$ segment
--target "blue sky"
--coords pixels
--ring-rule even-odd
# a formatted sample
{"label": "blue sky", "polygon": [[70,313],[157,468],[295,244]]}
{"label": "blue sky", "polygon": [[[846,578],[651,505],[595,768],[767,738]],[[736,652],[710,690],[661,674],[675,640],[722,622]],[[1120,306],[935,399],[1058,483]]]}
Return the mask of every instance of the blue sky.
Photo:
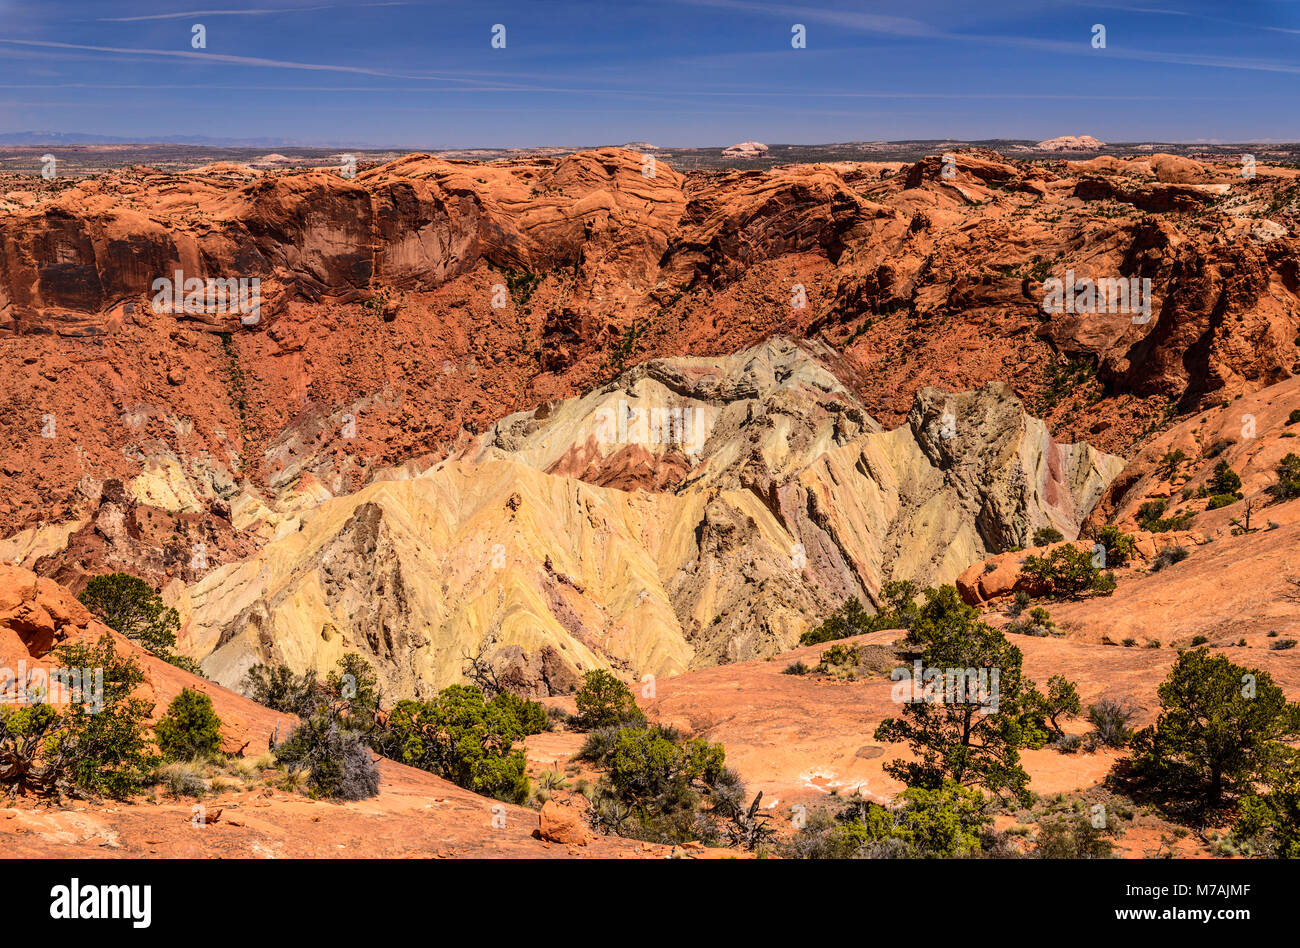
{"label": "blue sky", "polygon": [[[0,132],[47,130],[152,139],[197,135],[223,139],[272,138],[294,143],[443,148],[609,144],[644,140],[660,146],[723,145],[745,140],[785,143],[918,139],[1044,138],[1065,134],[1091,134],[1108,141],[1300,141],[1300,0],[1141,1],[1108,3],[931,0],[793,3],[732,0],[480,0],[472,3],[411,0],[126,0],[0,0]],[[791,48],[793,24],[805,25],[807,48]],[[206,27],[206,49],[192,49],[193,24]],[[1106,49],[1092,48],[1093,24],[1106,27]],[[505,25],[505,49],[491,48],[493,25]]]}

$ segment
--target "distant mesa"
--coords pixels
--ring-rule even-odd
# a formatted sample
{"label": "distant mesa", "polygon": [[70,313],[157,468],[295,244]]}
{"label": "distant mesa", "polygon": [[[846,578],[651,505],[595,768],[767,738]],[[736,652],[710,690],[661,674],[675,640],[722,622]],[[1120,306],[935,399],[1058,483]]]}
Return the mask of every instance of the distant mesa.
{"label": "distant mesa", "polygon": [[1106,143],[1091,136],[1063,136],[1039,142],[1037,146],[1039,150],[1059,152],[1078,151],[1095,151],[1105,147]]}
{"label": "distant mesa", "polygon": [[642,152],[658,150],[658,147],[648,142],[639,141],[626,143],[620,147],[629,150]]}
{"label": "distant mesa", "polygon": [[750,141],[730,146],[724,149],[722,153],[724,157],[733,158],[759,158],[767,156],[770,150],[766,144]]}

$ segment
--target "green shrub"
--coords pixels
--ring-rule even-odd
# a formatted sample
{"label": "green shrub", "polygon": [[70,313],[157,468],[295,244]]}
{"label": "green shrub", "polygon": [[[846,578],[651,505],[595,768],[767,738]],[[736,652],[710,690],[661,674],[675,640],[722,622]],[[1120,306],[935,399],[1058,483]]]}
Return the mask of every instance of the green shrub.
{"label": "green shrub", "polygon": [[320,713],[301,722],[286,741],[277,744],[274,750],[277,759],[293,773],[306,773],[308,786],[312,793],[321,797],[348,800],[360,800],[375,796],[379,792],[380,776],[370,750],[361,735],[342,726],[339,714]]}
{"label": "green shrub", "polygon": [[1231,839],[1254,855],[1265,858],[1300,859],[1300,763],[1293,759],[1272,775],[1268,787],[1255,787],[1243,797],[1239,804],[1237,821],[1231,833]]}
{"label": "green shrub", "polygon": [[1031,610],[1026,620],[1008,622],[1004,630],[1009,633],[1026,635],[1036,637],[1045,637],[1055,634],[1057,630],[1049,612],[1045,609],[1037,607]]}
{"label": "green shrub", "polygon": [[575,696],[580,726],[590,729],[613,726],[643,720],[644,716],[637,706],[629,687],[609,672],[601,669],[587,671]]}
{"label": "green shrub", "polygon": [[480,689],[466,685],[454,685],[444,689],[432,700],[425,702],[406,700],[399,702],[390,713],[387,726],[376,740],[378,750],[391,759],[432,772],[474,792],[521,804],[528,798],[529,784],[525,772],[526,760],[523,751],[514,747],[524,736],[523,727],[511,706],[486,702]]}
{"label": "green shrub", "polygon": [[1153,560],[1150,568],[1150,572],[1157,572],[1166,567],[1182,561],[1190,555],[1187,549],[1179,545],[1174,545],[1162,549]]}
{"label": "green shrub", "polygon": [[581,755],[605,771],[591,794],[593,823],[600,829],[628,837],[668,843],[702,840],[707,842],[742,841],[736,830],[750,829],[745,841],[750,849],[769,835],[757,817],[757,806],[746,811],[742,805],[744,789],[736,775],[725,767],[724,747],[701,739],[682,740],[674,729],[639,725],[604,729],[590,735]]}
{"label": "green shrub", "polygon": [[1089,735],[1094,742],[1107,747],[1124,747],[1131,739],[1132,733],[1128,725],[1135,713],[1134,708],[1128,703],[1105,697],[1088,706],[1087,717],[1094,730]]}
{"label": "green shrub", "polygon": [[1112,858],[1115,846],[1105,835],[1105,830],[1095,827],[1088,817],[1062,814],[1045,821],[1041,826],[1036,839],[1036,847],[1033,854],[1036,858],[1055,859],[1093,859]]}
{"label": "green shrub", "polygon": [[1233,471],[1226,460],[1220,460],[1216,465],[1212,475],[1207,484],[1208,493],[1217,497],[1227,495],[1236,497],[1242,485],[1239,475]]}
{"label": "green shrub", "polygon": [[145,581],[129,574],[119,572],[92,577],[78,599],[107,626],[139,644],[156,657],[197,674],[202,674],[195,662],[174,653],[179,627],[179,616],[175,609],[164,606],[161,599]]}
{"label": "green shrub", "polygon": [[1300,424],[1300,409],[1294,409],[1288,414],[1287,426],[1291,425]]}
{"label": "green shrub", "polygon": [[1163,498],[1145,502],[1140,505],[1137,515],[1139,526],[1146,530],[1151,531],[1168,506],[1168,501]]}
{"label": "green shrub", "polygon": [[816,645],[835,640],[890,628],[911,629],[918,611],[915,598],[920,591],[915,583],[907,580],[886,582],[880,589],[880,610],[874,615],[868,614],[857,597],[852,597],[837,611],[816,627],[801,634],[800,645]]}
{"label": "green shrub", "polygon": [[51,705],[39,703],[15,707],[0,706],[0,784],[8,785],[11,793],[28,792],[61,800],[64,795],[94,800],[99,794],[122,799],[138,791],[152,762],[147,754],[146,721],[151,706],[134,695],[145,678],[137,660],[117,654],[112,637],[106,634],[93,645],[82,643],[56,648],[51,654],[61,668],[102,671],[102,692],[90,688],[69,702],[61,715]]}
{"label": "green shrub", "polygon": [[210,696],[185,687],[171,702],[167,711],[154,726],[155,738],[161,752],[169,759],[186,761],[219,754],[221,742],[221,721],[215,712]]}
{"label": "green shrub", "polygon": [[273,710],[296,715],[309,715],[318,700],[319,683],[313,673],[297,675],[285,664],[269,666],[255,663],[247,672],[241,684],[241,693],[255,702]]}
{"label": "green shrub", "polygon": [[1113,590],[1113,577],[1108,578],[1094,562],[1093,555],[1072,545],[1062,545],[1054,548],[1043,556],[1031,555],[1026,557],[1021,567],[1021,574],[1030,578],[1035,586],[1042,589],[1044,594],[1052,598],[1076,597],[1088,592],[1103,594]]}
{"label": "green shrub", "polygon": [[1300,455],[1289,453],[1279,461],[1275,470],[1278,477],[1278,482],[1270,487],[1269,491],[1276,500],[1283,501],[1300,497]]}
{"label": "green shrub", "polygon": [[797,661],[787,666],[783,671],[783,674],[800,676],[808,674],[810,670],[809,666],[802,661]]}
{"label": "green shrub", "polygon": [[489,703],[513,716],[518,726],[519,731],[523,736],[535,735],[547,730],[549,719],[547,708],[542,704],[504,690],[497,693]]}
{"label": "green shrub", "polygon": [[1206,510],[1213,510],[1222,508],[1232,504],[1241,499],[1237,494],[1215,494],[1210,497],[1207,506]]}
{"label": "green shrub", "polygon": [[821,663],[828,666],[855,667],[861,662],[861,648],[837,644],[821,653],[820,658]]}
{"label": "green shrub", "polygon": [[1064,536],[1061,531],[1053,527],[1043,527],[1034,531],[1032,538],[1032,545],[1037,546],[1044,546],[1064,540]]}
{"label": "green shrub", "polygon": [[1139,524],[1143,529],[1149,532],[1167,532],[1173,530],[1185,530],[1190,526],[1194,516],[1193,512],[1189,511],[1164,519],[1163,514],[1168,505],[1168,501],[1162,498],[1156,500],[1145,502],[1140,506],[1137,516]]}
{"label": "green shrub", "polygon": [[202,765],[192,761],[172,761],[155,769],[150,776],[150,783],[162,786],[175,797],[189,797],[201,799],[208,793],[208,786],[204,778]]}
{"label": "green shrub", "polygon": [[1112,525],[1108,525],[1101,528],[1097,533],[1096,540],[1105,547],[1106,555],[1105,565],[1112,567],[1120,567],[1126,565],[1134,556],[1136,552],[1136,544],[1133,537],[1120,531],[1118,527]]}
{"label": "green shrub", "polygon": [[1181,448],[1164,454],[1156,466],[1157,471],[1166,479],[1170,478],[1187,457],[1185,453]]}
{"label": "green shrub", "polygon": [[816,812],[799,833],[782,845],[781,854],[787,858],[966,858],[983,855],[983,839],[993,823],[988,801],[981,793],[950,780],[933,789],[912,787],[898,794],[890,808],[856,797],[834,818],[822,810]]}

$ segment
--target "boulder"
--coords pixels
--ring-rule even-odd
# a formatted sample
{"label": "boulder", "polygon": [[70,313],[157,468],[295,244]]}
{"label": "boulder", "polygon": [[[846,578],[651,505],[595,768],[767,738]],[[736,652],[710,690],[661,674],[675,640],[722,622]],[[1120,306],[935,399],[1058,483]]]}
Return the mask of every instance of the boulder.
{"label": "boulder", "polygon": [[548,800],[540,810],[538,835],[541,839],[552,842],[574,845],[585,846],[589,839],[589,833],[579,811],[573,808],[561,805],[553,800]]}

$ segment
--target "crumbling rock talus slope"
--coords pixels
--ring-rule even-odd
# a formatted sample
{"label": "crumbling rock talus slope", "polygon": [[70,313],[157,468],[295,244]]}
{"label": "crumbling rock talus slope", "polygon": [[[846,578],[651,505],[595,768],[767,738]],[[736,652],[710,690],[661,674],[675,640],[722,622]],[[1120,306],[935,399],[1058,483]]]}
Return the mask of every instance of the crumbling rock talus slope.
{"label": "crumbling rock talus slope", "polygon": [[586,668],[609,667],[628,677],[675,675],[688,668],[770,655],[791,647],[802,631],[851,595],[875,603],[882,583],[903,577],[923,584],[950,581],[972,561],[1009,545],[1023,545],[1035,528],[1053,525],[1072,536],[1123,461],[1083,445],[1058,445],[1003,385],[955,396],[925,389],[905,425],[886,433],[818,356],[834,357],[823,347],[778,339],[718,360],[666,359],[636,367],[597,392],[503,419],[460,456],[407,479],[379,482],[316,507],[297,530],[274,540],[243,562],[222,567],[176,594],[187,623],[183,648],[220,682],[235,682],[252,662],[284,662],[298,669],[327,667],[348,650],[371,656],[395,696],[423,695],[461,678],[464,657],[486,650],[502,674],[533,694],[566,691]]}

